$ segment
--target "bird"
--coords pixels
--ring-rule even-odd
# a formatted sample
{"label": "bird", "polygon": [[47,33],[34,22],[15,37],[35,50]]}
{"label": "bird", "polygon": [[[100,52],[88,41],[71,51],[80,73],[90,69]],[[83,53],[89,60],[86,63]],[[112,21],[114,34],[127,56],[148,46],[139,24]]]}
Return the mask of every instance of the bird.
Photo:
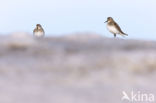
{"label": "bird", "polygon": [[107,19],[108,20],[103,23],[107,23],[107,28],[113,35],[114,33],[114,38],[116,38],[116,35],[119,34],[123,36],[128,36],[128,34],[124,33],[121,29],[119,25],[114,21],[112,17],[108,17]]}
{"label": "bird", "polygon": [[33,31],[33,35],[36,37],[41,38],[39,37],[44,37],[45,33],[44,30],[40,24],[36,24],[36,27]]}

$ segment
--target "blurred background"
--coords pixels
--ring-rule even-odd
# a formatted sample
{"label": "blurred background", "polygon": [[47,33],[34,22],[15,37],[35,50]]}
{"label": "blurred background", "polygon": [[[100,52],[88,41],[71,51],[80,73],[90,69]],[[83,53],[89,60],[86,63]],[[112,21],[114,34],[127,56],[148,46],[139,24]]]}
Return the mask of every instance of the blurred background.
{"label": "blurred background", "polygon": [[[154,83],[156,78],[156,41],[155,31],[156,17],[155,13],[156,5],[156,1],[152,0],[133,0],[129,1],[123,0],[84,0],[43,0],[5,0],[0,3],[0,52],[0,103],[130,103],[126,100],[122,101],[121,99],[123,95],[122,92],[125,91],[130,96],[131,92],[145,94],[153,94],[155,97],[156,91],[156,83]],[[112,16],[121,27],[125,33],[129,34],[129,36],[124,38],[119,36],[118,38],[114,39],[112,34],[107,31],[105,22],[108,16]],[[46,34],[45,38],[33,38],[32,32],[38,22],[41,24],[45,30]],[[140,103],[150,103],[147,101],[143,101]]]}

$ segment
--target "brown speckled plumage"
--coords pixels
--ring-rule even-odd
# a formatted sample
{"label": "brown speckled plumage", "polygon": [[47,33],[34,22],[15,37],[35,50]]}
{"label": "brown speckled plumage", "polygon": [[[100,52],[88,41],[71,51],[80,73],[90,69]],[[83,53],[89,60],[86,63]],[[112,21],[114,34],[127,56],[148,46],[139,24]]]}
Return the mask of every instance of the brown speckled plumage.
{"label": "brown speckled plumage", "polygon": [[107,27],[110,32],[114,34],[114,37],[116,37],[116,34],[119,34],[123,36],[125,35],[128,36],[128,34],[124,33],[121,29],[119,25],[114,21],[112,17],[108,17],[106,23],[107,21]]}
{"label": "brown speckled plumage", "polygon": [[37,24],[35,30],[34,28],[33,35],[36,37],[44,37],[45,33],[44,30],[40,24]]}

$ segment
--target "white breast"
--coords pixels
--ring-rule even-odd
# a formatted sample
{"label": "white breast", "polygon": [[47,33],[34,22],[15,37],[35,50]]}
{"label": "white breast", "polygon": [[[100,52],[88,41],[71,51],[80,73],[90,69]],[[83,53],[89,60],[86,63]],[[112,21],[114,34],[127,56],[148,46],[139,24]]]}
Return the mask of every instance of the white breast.
{"label": "white breast", "polygon": [[107,25],[107,28],[111,33],[116,34],[120,34],[119,30],[116,28],[114,27],[116,26],[113,26]]}
{"label": "white breast", "polygon": [[44,36],[44,32],[36,32],[33,34],[37,37],[43,37]]}

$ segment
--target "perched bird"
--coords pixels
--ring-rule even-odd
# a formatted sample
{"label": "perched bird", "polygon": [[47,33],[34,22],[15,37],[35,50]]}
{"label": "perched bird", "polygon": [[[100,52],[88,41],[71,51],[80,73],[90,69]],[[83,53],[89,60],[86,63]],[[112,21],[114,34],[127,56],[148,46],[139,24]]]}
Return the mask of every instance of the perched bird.
{"label": "perched bird", "polygon": [[116,34],[119,34],[123,36],[128,36],[128,34],[124,33],[121,29],[119,25],[114,21],[112,17],[108,17],[107,19],[108,20],[103,23],[107,23],[107,28],[110,32],[114,34],[114,37],[116,37]]}
{"label": "perched bird", "polygon": [[37,24],[35,30],[34,28],[33,35],[36,37],[44,37],[45,33],[44,30],[40,24]]}

